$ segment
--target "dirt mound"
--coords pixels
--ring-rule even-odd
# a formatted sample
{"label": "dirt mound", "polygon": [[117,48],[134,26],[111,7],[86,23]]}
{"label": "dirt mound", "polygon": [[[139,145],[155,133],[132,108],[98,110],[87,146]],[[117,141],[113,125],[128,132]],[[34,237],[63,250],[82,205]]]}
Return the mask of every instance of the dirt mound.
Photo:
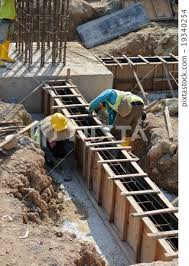
{"label": "dirt mound", "polygon": [[[43,153],[39,148],[30,138],[26,137],[21,137],[19,141],[18,148],[12,150],[5,155],[0,155],[0,181],[1,185],[5,188],[10,188],[14,196],[21,200],[23,204],[23,219],[26,223],[28,219],[33,221],[38,222],[42,219],[46,219],[51,218],[54,222],[59,218],[59,214],[62,208],[60,201],[60,193],[58,193],[54,187],[52,182],[52,178],[46,174],[44,166],[45,163]],[[63,194],[62,199],[63,201]]]}
{"label": "dirt mound", "polygon": [[76,260],[75,261],[75,265],[79,266],[88,265],[103,266],[107,265],[105,263],[96,251],[96,250],[93,246],[89,246],[85,245],[86,246],[83,246],[80,252],[80,258]]}
{"label": "dirt mound", "polygon": [[17,199],[11,197],[1,190],[0,213],[0,237],[3,244],[0,248],[0,265],[11,265],[18,266],[25,265],[23,266],[38,265],[44,266],[51,265],[62,266],[87,265],[91,266],[96,265],[101,266],[105,265],[103,260],[92,246],[79,241],[72,235],[66,232],[62,233],[63,234],[58,233],[58,228],[54,226],[49,226],[42,224],[37,225],[33,223],[23,224],[22,219],[22,203]]}
{"label": "dirt mound", "polygon": [[124,54],[128,56],[132,56],[141,55],[145,56],[162,55],[168,55],[170,52],[177,55],[178,53],[178,30],[177,25],[172,24],[160,23],[150,23],[149,25],[135,32],[131,32],[130,34],[121,37],[110,42],[91,49],[89,50],[96,55],[100,56],[106,56],[108,53],[114,56],[118,56]]}
{"label": "dirt mound", "polygon": [[23,105],[15,104],[3,103],[5,102],[0,101],[0,120],[5,121],[10,121],[21,122],[23,125],[27,125],[31,123],[32,122],[32,118],[30,114],[27,113]]}
{"label": "dirt mound", "polygon": [[[168,99],[166,100],[162,100],[157,103],[148,115],[143,128],[147,138],[147,141],[141,139],[137,139],[134,143],[134,153],[141,158],[140,164],[143,170],[147,172],[151,179],[155,181],[160,187],[170,192],[177,193],[178,191],[178,116],[178,99]],[[169,138],[166,124],[164,114],[165,102],[169,109],[171,117],[170,118],[171,124],[173,129],[174,137],[173,142]]]}

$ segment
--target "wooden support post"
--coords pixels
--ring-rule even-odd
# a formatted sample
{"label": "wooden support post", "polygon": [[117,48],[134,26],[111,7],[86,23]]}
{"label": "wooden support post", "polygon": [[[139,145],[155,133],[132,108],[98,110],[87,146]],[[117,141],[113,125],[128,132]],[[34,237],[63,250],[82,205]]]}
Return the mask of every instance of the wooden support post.
{"label": "wooden support post", "polygon": [[142,195],[153,194],[159,194],[160,192],[160,190],[142,190],[140,191],[135,191],[123,192],[120,194],[127,197],[132,196]]}
{"label": "wooden support post", "polygon": [[89,148],[88,151],[88,156],[87,171],[87,181],[88,189],[91,190],[92,188],[91,174],[91,170],[93,163],[94,152]]}
{"label": "wooden support post", "polygon": [[114,163],[116,164],[124,162],[136,162],[140,160],[139,158],[133,158],[129,159],[118,159],[106,160],[102,160],[96,161],[101,164]]}
{"label": "wooden support post", "polygon": [[171,77],[177,86],[178,86],[178,82],[177,81],[170,71],[168,72]]}
{"label": "wooden support post", "polygon": [[45,86],[42,88],[46,90],[53,89],[51,90],[56,89],[57,90],[58,89],[59,90],[64,89],[62,90],[67,89],[71,89],[72,88],[76,89],[77,87],[78,86],[66,85],[47,85],[49,86]]}
{"label": "wooden support post", "polygon": [[118,150],[124,150],[129,151],[133,148],[130,146],[125,147],[121,147],[115,146],[117,147],[106,147],[96,148],[92,148],[92,150],[97,151],[103,151]]}
{"label": "wooden support post", "polygon": [[82,97],[82,95],[78,94],[73,95],[75,94],[68,94],[66,95],[56,95],[52,97],[55,98],[75,98]]}
{"label": "wooden support post", "polygon": [[65,117],[73,119],[75,118],[79,118],[92,117],[97,117],[97,115],[81,114],[77,114],[79,115],[68,115]]}
{"label": "wooden support post", "polygon": [[89,104],[71,104],[67,105],[63,105],[57,106],[52,106],[52,110],[61,109],[70,108],[85,107],[89,107]]}
{"label": "wooden support post", "polygon": [[112,196],[110,210],[109,218],[109,222],[113,222],[114,218],[115,205],[116,191],[116,187],[114,184],[112,191]]}
{"label": "wooden support post", "polygon": [[76,127],[76,130],[82,130],[95,129],[101,129],[105,126],[101,125],[97,125],[95,126],[80,126]]}
{"label": "wooden support post", "polygon": [[107,139],[112,139],[113,141],[114,137],[112,136],[103,136],[99,137],[87,137],[83,140],[88,141],[98,140]]}
{"label": "wooden support post", "polygon": [[129,214],[132,216],[138,218],[148,217],[149,216],[162,214],[171,213],[176,213],[178,212],[178,208],[164,208],[166,209],[161,209],[149,211],[139,213],[135,213]]}
{"label": "wooden support post", "polygon": [[147,177],[148,175],[145,173],[139,173],[135,174],[131,174],[121,175],[116,175],[108,177],[110,179],[114,179],[114,180],[118,179],[122,179],[135,178]]}
{"label": "wooden support post", "polygon": [[174,98],[175,97],[173,87],[171,83],[170,78],[169,72],[167,68],[167,63],[164,59],[159,56],[157,56],[162,63],[163,65],[164,70],[167,80],[171,93],[172,97]]}
{"label": "wooden support post", "polygon": [[138,236],[136,250],[136,262],[138,263],[140,262],[141,254],[142,243],[144,232],[144,223],[142,219],[141,218],[138,232]]}
{"label": "wooden support post", "polygon": [[92,147],[104,145],[113,144],[122,144],[126,142],[122,140],[117,140],[119,141],[115,141],[101,142],[93,143],[85,144],[89,147]]}
{"label": "wooden support post", "polygon": [[172,237],[176,236],[174,237],[178,236],[178,230],[171,230],[173,231],[168,231],[153,233],[149,233],[147,234],[148,236],[156,239],[160,239],[165,238]]}
{"label": "wooden support post", "polygon": [[165,118],[167,126],[169,138],[172,142],[173,140],[173,131],[170,119],[170,116],[168,106],[166,106],[165,109]]}
{"label": "wooden support post", "polygon": [[102,178],[104,175],[105,171],[104,167],[101,166],[103,165],[97,164],[97,174],[96,172],[97,178],[97,187],[96,196],[98,205],[100,205],[102,200],[102,194],[103,186],[103,182]]}
{"label": "wooden support post", "polygon": [[138,77],[138,76],[135,70],[132,62],[127,56],[123,55],[128,61],[128,66],[129,64],[130,68],[132,71],[135,78],[142,93],[144,98],[145,98],[145,99],[148,105],[150,103],[147,97],[146,98],[146,94],[142,85],[139,78]]}

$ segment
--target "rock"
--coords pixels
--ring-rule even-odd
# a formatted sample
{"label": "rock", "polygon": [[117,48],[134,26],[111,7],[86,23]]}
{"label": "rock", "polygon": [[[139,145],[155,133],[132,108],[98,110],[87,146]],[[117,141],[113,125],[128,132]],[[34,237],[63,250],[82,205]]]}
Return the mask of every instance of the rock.
{"label": "rock", "polygon": [[59,231],[55,232],[55,234],[56,236],[61,238],[62,236],[63,238],[63,233],[64,232]]}
{"label": "rock", "polygon": [[[133,147],[133,153],[141,158],[140,165],[144,171],[148,173],[149,177],[161,188],[168,191],[168,192],[177,194],[178,190],[178,117],[170,117],[174,135],[174,142],[170,141],[169,138],[165,121],[164,114],[160,112],[160,116],[156,116],[156,114],[148,113],[148,117],[144,124],[144,131],[148,139],[147,143],[142,139],[139,141],[135,141]],[[170,99],[166,102],[170,106],[177,106],[177,100]],[[161,109],[163,105],[164,107],[165,100],[163,100],[156,105]]]}
{"label": "rock", "polygon": [[70,12],[69,31],[69,40],[71,41],[79,39],[78,35],[76,31],[76,27],[81,24],[90,20],[91,20],[96,17],[96,12],[92,5],[83,0],[71,0],[70,3]]}
{"label": "rock", "polygon": [[87,3],[87,1],[81,0],[71,0],[70,3],[70,15],[74,22],[74,24],[75,26],[85,22],[94,17],[96,12],[94,8],[93,8],[91,4]]}

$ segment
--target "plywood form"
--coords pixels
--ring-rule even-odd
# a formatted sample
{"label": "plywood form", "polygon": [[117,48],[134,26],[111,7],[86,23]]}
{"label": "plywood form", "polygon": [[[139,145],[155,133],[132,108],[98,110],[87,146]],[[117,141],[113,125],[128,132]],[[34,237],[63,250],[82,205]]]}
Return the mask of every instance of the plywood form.
{"label": "plywood form", "polygon": [[[142,56],[134,57],[127,57],[130,59],[139,79],[140,80],[145,91],[167,90],[169,89],[168,78],[165,72],[164,65],[163,63],[165,59],[167,71],[171,73],[169,77],[171,83],[173,87],[173,89],[177,89],[178,85],[174,82],[178,80],[178,58],[172,55],[168,56],[164,56],[160,57],[156,56],[150,57],[140,57]],[[124,55],[120,57],[116,57],[116,59],[121,65],[121,67],[110,57],[99,58],[104,64],[113,74],[114,80],[113,87],[122,90],[135,91],[139,91],[139,87],[132,71]]]}
{"label": "plywood form", "polygon": [[[114,180],[107,178],[114,174],[108,163],[98,163],[98,161],[102,161],[103,159],[98,150],[91,149],[88,144],[92,143],[91,139],[85,136],[84,130],[78,130],[76,140],[75,142],[77,159],[80,170],[83,175],[86,184],[93,194],[99,205],[101,205],[109,221],[115,226],[115,230],[122,241],[126,241],[132,248],[135,253],[136,262],[150,262],[156,260],[163,260],[167,261],[172,260],[172,258],[176,256],[175,252],[165,239],[156,239],[149,236],[148,233],[152,233],[158,232],[153,222],[149,217],[143,218],[136,218],[131,215],[133,213],[139,213],[143,211],[135,200],[133,196],[124,196],[123,194],[129,192],[123,184],[121,180]],[[167,208],[173,208],[172,204],[167,200],[161,192],[158,195],[159,199],[166,204]],[[157,191],[158,187],[151,181],[149,177],[144,177],[144,179],[149,185],[151,190]],[[132,161],[129,162],[136,171],[136,173],[144,173],[136,162]],[[133,157],[126,151],[121,151],[127,160]],[[46,111],[50,108],[49,103],[46,98],[45,102],[48,107],[43,107]],[[65,115],[69,115],[69,110],[63,109],[62,111]],[[101,122],[96,118],[95,124],[99,125]],[[55,98],[56,104],[60,104],[59,99]],[[104,133],[104,137],[109,137],[112,135]],[[87,102],[81,98],[82,103]],[[76,89],[73,93],[79,93]],[[50,92],[50,97],[54,96]],[[102,142],[102,137],[98,140]]]}

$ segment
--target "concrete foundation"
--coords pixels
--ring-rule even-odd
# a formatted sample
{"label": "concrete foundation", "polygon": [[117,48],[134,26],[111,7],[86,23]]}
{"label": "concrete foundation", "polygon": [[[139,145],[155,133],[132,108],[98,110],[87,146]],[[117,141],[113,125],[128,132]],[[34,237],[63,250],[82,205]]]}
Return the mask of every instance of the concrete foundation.
{"label": "concrete foundation", "polygon": [[[40,67],[40,55],[35,49],[34,54],[34,65],[29,66],[22,61],[22,59],[18,57],[15,47],[11,56],[17,58],[17,62],[14,64],[10,64],[5,68],[0,68],[0,99],[7,102],[14,102],[18,103],[45,80],[54,79],[61,79],[66,77],[67,73],[67,69],[71,69],[70,77],[77,86],[85,98],[90,101],[105,89],[112,87],[113,81],[113,76],[111,72],[94,56],[90,52],[77,42],[72,42],[67,44],[67,53],[66,66],[59,64],[53,66],[47,62],[43,68]],[[34,94],[26,101],[24,105],[29,112],[41,112],[41,91]],[[51,52],[49,49],[49,54],[45,55],[48,57]]]}

